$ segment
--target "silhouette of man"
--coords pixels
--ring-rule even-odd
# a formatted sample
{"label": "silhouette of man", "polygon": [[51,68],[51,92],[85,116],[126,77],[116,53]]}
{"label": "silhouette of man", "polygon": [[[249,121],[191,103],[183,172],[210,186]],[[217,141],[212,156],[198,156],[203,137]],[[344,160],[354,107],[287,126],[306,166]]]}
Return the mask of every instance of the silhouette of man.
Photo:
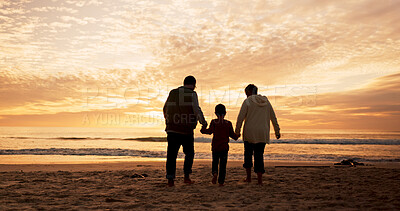
{"label": "silhouette of man", "polygon": [[169,95],[163,107],[163,111],[166,122],[167,141],[168,141],[166,166],[168,183],[169,186],[174,186],[174,182],[176,171],[176,158],[181,145],[182,145],[185,156],[184,165],[184,183],[191,184],[194,182],[190,180],[189,176],[192,172],[192,168],[194,156],[194,135],[193,131],[196,127],[198,120],[203,126],[207,126],[207,123],[199,105],[197,93],[193,90],[196,88],[196,79],[192,76],[187,76],[184,80],[184,85],[170,91]]}
{"label": "silhouette of man", "polygon": [[237,120],[235,132],[239,137],[243,121],[245,121],[243,129],[244,153],[244,162],[243,167],[246,168],[247,177],[244,181],[251,182],[251,169],[253,166],[252,158],[254,153],[254,172],[257,173],[258,180],[258,184],[262,185],[262,174],[265,173],[263,156],[266,143],[269,143],[270,137],[270,121],[272,122],[275,132],[276,138],[280,139],[280,130],[275,113],[267,97],[257,94],[258,89],[254,84],[250,84],[244,89],[247,96],[242,105]]}

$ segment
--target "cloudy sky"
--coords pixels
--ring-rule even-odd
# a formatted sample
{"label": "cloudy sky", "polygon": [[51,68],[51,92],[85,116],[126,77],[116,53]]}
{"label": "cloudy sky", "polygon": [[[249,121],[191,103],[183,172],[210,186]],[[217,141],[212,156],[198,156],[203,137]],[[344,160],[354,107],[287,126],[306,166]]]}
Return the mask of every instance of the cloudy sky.
{"label": "cloudy sky", "polygon": [[253,83],[260,87],[260,94],[268,96],[276,111],[282,129],[342,129],[400,130],[400,0],[340,0],[336,1],[320,0],[209,0],[112,0],[0,0],[0,126],[64,126],[87,127],[136,127],[163,131],[162,106],[170,89],[180,86],[185,75],[194,75],[198,80],[197,89],[201,106],[208,120],[212,120],[214,106],[218,103],[224,103],[228,108],[227,118],[235,122],[238,110],[245,97],[243,90],[247,84]]}

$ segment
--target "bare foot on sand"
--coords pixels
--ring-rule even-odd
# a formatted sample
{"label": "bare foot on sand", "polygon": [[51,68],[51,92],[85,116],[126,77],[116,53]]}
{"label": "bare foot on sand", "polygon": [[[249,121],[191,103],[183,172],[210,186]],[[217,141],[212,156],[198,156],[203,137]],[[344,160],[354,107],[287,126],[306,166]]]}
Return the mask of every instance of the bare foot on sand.
{"label": "bare foot on sand", "polygon": [[250,183],[251,181],[251,177],[247,177],[242,180],[245,182]]}
{"label": "bare foot on sand", "polygon": [[212,184],[216,184],[217,180],[217,174],[213,174]]}
{"label": "bare foot on sand", "polygon": [[244,182],[246,182],[250,183],[251,181],[251,168],[246,168],[246,174],[247,176],[244,180]]}
{"label": "bare foot on sand", "polygon": [[194,181],[193,181],[189,178],[184,178],[184,183],[186,184],[190,184],[188,185],[195,183]]}
{"label": "bare foot on sand", "polygon": [[258,183],[257,184],[261,186],[263,185],[262,177],[262,173],[257,173],[257,177]]}
{"label": "bare foot on sand", "polygon": [[169,179],[168,182],[168,187],[173,187],[174,185],[174,180],[173,179]]}

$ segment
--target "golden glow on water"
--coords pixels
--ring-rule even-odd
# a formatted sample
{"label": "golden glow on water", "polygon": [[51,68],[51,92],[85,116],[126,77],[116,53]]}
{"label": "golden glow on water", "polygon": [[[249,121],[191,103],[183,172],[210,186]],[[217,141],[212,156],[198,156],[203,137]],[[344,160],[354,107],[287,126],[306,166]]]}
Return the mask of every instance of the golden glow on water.
{"label": "golden glow on water", "polygon": [[[335,156],[352,158],[375,159],[398,159],[398,153],[400,150],[400,145],[339,145],[317,144],[272,144],[266,146],[265,155],[271,156],[265,160],[306,161],[315,161],[319,159],[335,162],[340,160],[334,160]],[[165,160],[165,158],[140,157],[122,156],[95,156],[87,155],[83,156],[65,155],[0,155],[0,164],[35,163],[89,163],[104,162],[127,161],[154,161]],[[70,145],[66,144],[62,146],[65,148],[74,148],[78,149],[95,147],[96,148],[114,148],[161,152],[166,152],[167,143],[127,141],[114,143],[111,141],[105,141],[107,142],[90,145],[84,142],[80,142]],[[198,155],[194,159],[211,159],[210,143],[195,143],[195,151]],[[243,143],[230,143],[229,160],[238,160],[243,154]],[[39,148],[47,146],[47,143],[42,146],[34,145]],[[53,147],[58,148],[57,143]],[[180,151],[182,154],[182,147]]]}
{"label": "golden glow on water", "polygon": [[[161,141],[148,142],[131,140],[124,140],[145,136],[136,130],[109,128],[70,128],[0,127],[0,149],[2,153],[0,157],[0,164],[13,163],[60,163],[101,162],[147,160],[164,160],[168,143]],[[273,139],[273,144],[267,145],[265,151],[266,160],[307,161],[321,160],[335,162],[345,158],[356,158],[375,161],[386,160],[399,160],[400,145],[398,145],[400,133],[394,131],[388,132],[378,131],[320,130],[289,130],[283,133],[282,139],[278,140]],[[196,159],[211,159],[211,143],[195,142]],[[231,140],[229,156],[229,160],[243,160],[243,142]],[[200,136],[194,135],[201,141],[210,141],[210,139],[205,140]],[[184,157],[181,150],[180,159]],[[7,150],[11,150],[11,154],[7,154]],[[291,141],[298,142],[297,144],[290,143]],[[336,144],[337,141],[346,144]],[[302,144],[304,140],[309,144]],[[213,136],[202,136],[209,138]]]}
{"label": "golden glow on water", "polygon": [[69,156],[63,155],[0,155],[0,164],[94,164],[99,163],[122,162],[132,162],[155,161],[164,161],[167,159],[161,158],[143,158],[124,156],[79,156],[67,155]]}

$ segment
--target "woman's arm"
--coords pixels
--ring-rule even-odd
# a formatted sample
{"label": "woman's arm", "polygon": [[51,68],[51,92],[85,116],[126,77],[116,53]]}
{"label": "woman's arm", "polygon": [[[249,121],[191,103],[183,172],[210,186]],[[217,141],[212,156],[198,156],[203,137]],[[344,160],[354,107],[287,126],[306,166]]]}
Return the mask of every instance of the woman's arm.
{"label": "woman's arm", "polygon": [[238,134],[240,134],[241,129],[243,122],[245,119],[247,114],[247,110],[248,110],[246,99],[242,104],[239,114],[237,118],[236,125],[235,133]]}

